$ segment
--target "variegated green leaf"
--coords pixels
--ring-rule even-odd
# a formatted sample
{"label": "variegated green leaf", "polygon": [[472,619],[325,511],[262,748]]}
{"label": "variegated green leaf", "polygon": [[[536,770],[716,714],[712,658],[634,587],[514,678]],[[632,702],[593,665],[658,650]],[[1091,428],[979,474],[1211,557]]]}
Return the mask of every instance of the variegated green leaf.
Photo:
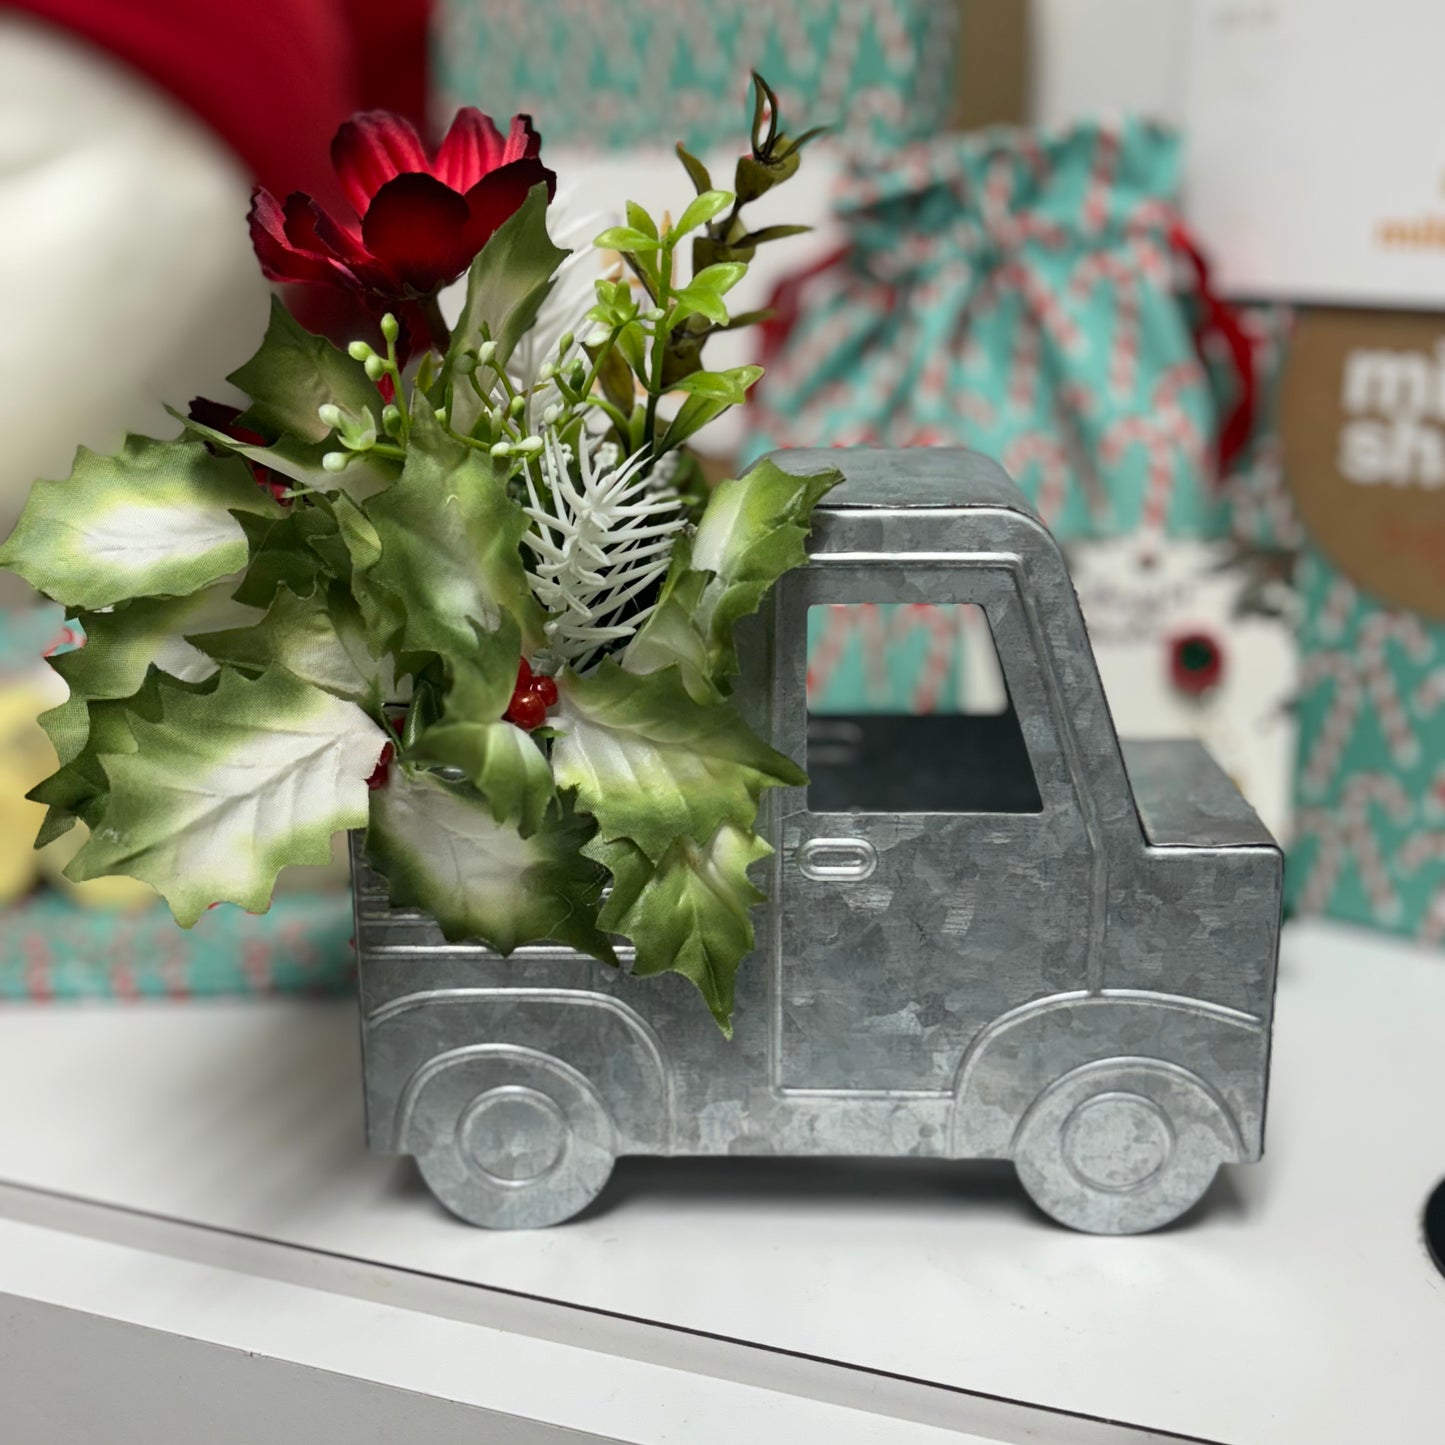
{"label": "variegated green leaf", "polygon": [[281,585],[265,615],[245,627],[193,633],[190,642],[206,657],[256,673],[278,663],[299,678],[338,697],[361,703],[374,713],[384,703],[395,698],[396,682],[390,658],[372,656],[360,610],[347,587],[336,581],[327,586],[317,585],[303,597]]}
{"label": "variegated green leaf", "polygon": [[[764,459],[741,478],[721,482],[710,495],[688,551],[675,550],[672,567],[659,604],[628,648],[622,665],[629,671],[647,673],[677,662],[692,693],[704,697],[714,688],[726,689],[728,679],[739,670],[732,632],[738,619],[756,611],[765,593],[785,572],[806,562],[805,544],[814,506],[842,477],[835,468],[798,478]],[[707,665],[699,666],[700,651]]]}
{"label": "variegated green leaf", "polygon": [[213,455],[199,442],[162,442],[131,435],[118,455],[102,456],[82,448],[66,481],[37,481],[14,532],[0,549],[0,565],[14,570],[42,592],[69,607],[97,610],[136,597],[187,595],[245,565],[248,553],[247,538],[233,512],[279,517],[282,509],[254,482],[247,468],[231,457]]}
{"label": "variegated green leaf", "polygon": [[500,718],[512,694],[523,637],[540,638],[540,615],[529,591],[519,546],[529,520],[507,491],[508,463],[458,443],[444,433],[422,399],[413,415],[406,468],[399,483],[367,506],[365,514],[381,549],[355,585],[379,589],[381,598],[398,599],[405,613],[399,644],[409,652],[432,652],[444,659],[449,669],[449,715],[459,721]]}
{"label": "variegated green leaf", "polygon": [[748,867],[771,854],[772,848],[753,832],[724,823],[705,845],[680,837],[654,866],[631,841],[589,847],[589,851],[607,864],[614,874],[614,889],[599,920],[602,927],[631,939],[637,951],[632,973],[643,976],[668,971],[680,972],[697,986],[719,1026],[730,1036],[736,971],[755,945],[751,908],[766,898],[748,878]]}
{"label": "variegated green leaf", "polygon": [[530,735],[511,723],[502,720],[489,722],[444,722],[425,731],[411,750],[417,761],[461,768],[485,799],[497,823],[517,827],[524,837],[536,832],[556,792],[548,760]]}
{"label": "variegated green leaf", "polygon": [[388,878],[392,903],[431,911],[448,940],[475,939],[506,955],[524,943],[546,940],[567,944],[610,962],[615,961],[609,942],[596,926],[596,912],[605,872],[580,852],[591,824],[568,811],[552,813],[540,829],[526,839],[514,828],[497,823],[487,802],[465,784],[452,784],[430,773],[395,767],[386,786],[374,792],[367,838],[368,859]]}
{"label": "variegated green leaf", "polygon": [[244,419],[265,435],[286,433],[308,443],[326,440],[331,430],[318,416],[319,407],[332,403],[358,417],[368,411],[379,428],[382,400],[376,387],[367,377],[363,366],[324,338],[306,331],[289,313],[279,298],[273,296],[268,330],[256,355],[228,378],[252,399]]}
{"label": "variegated green leaf", "polygon": [[366,824],[369,779],[387,737],[358,707],[305,684],[279,667],[253,680],[227,669],[207,691],[160,677],[158,717],[129,719],[136,750],[99,755],[110,784],[109,798],[88,842],[65,871],[74,880],[119,873],[147,881],[166,898],[179,922],[190,927],[213,901],[230,901],[256,912],[267,908],[277,872],[286,865],[326,863],[334,832]]}
{"label": "variegated green leaf", "polygon": [[642,677],[625,672],[608,659],[589,677],[562,675],[551,765],[559,788],[575,789],[579,806],[597,818],[602,839],[630,838],[654,861],[680,836],[706,843],[723,822],[751,829],[762,790],[768,786],[801,785],[807,778],[795,764],[759,739],[729,703],[698,703],[690,697],[674,667]]}
{"label": "variegated green leaf", "polygon": [[111,699],[131,697],[141,686],[151,665],[182,681],[198,682],[215,673],[216,663],[186,640],[187,634],[255,623],[264,614],[234,600],[233,594],[239,578],[233,575],[185,597],[136,599],[107,612],[79,614],[88,639],[82,648],[52,658],[52,667],[66,682],[75,698]]}
{"label": "variegated green leaf", "polygon": [[322,461],[328,452],[345,450],[338,441],[304,441],[284,433],[270,444],[255,444],[241,441],[172,409],[166,408],[189,432],[222,449],[275,472],[300,488],[328,494],[339,494],[361,501],[382,492],[397,479],[401,463],[369,452],[351,454],[347,465],[342,472],[327,471]]}

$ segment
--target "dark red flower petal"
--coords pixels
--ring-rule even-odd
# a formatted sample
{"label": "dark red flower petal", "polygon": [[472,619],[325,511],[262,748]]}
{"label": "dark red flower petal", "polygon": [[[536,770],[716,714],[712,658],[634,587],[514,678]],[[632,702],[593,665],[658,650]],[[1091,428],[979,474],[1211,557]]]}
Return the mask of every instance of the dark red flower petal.
{"label": "dark red flower petal", "polygon": [[286,210],[263,188],[257,188],[253,195],[248,221],[253,246],[263,272],[269,279],[286,282],[339,284],[346,279],[332,258],[308,244],[297,244],[288,233],[293,227],[292,212],[311,204],[307,198],[298,194],[288,198]]}
{"label": "dark red flower petal", "polygon": [[[208,398],[198,396],[192,399],[187,410],[187,418],[228,435],[232,435],[232,427],[236,419],[240,414],[240,409],[236,406],[217,402]],[[246,440],[238,436],[237,440]],[[256,440],[263,440],[257,435]]]}
{"label": "dark red flower petal", "polygon": [[362,237],[370,254],[393,272],[405,286],[425,295],[464,272],[476,249],[468,247],[468,228],[471,215],[467,200],[429,175],[405,174],[388,181],[375,196],[363,219]]}
{"label": "dark red flower petal", "polygon": [[498,227],[514,214],[534,186],[545,183],[549,202],[555,194],[557,176],[537,159],[529,158],[512,162],[490,173],[467,192],[465,200],[471,214],[465,232],[470,260],[485,244]]}
{"label": "dark red flower petal", "polygon": [[465,107],[458,111],[440,147],[431,171],[441,182],[460,193],[465,193],[487,174],[505,163],[507,142],[497,129],[491,118],[473,107]]}
{"label": "dark red flower petal", "polygon": [[339,224],[326,212],[314,208],[314,231],[318,243],[340,258],[340,264],[361,290],[388,293],[401,292],[401,283],[395,274],[371,255],[361,235],[349,227]]}
{"label": "dark red flower petal", "polygon": [[531,115],[520,113],[512,118],[510,129],[502,159],[505,164],[521,159],[536,159],[540,156],[541,137],[533,128]]}
{"label": "dark red flower petal", "polygon": [[359,215],[364,214],[370,202],[385,184],[400,174],[429,172],[431,168],[422,141],[409,121],[390,112],[375,110],[359,113],[339,128],[332,142],[331,158],[342,188]]}

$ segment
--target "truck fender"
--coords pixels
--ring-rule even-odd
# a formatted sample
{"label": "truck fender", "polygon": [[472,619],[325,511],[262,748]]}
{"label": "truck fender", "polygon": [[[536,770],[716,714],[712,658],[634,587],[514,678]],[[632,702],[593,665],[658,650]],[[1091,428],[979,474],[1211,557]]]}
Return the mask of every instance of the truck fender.
{"label": "truck fender", "polygon": [[1258,1158],[1262,1152],[1264,1103],[1270,1043],[1268,1026],[1257,1017],[1195,999],[1130,990],[1055,995],[1023,1006],[996,1019],[970,1045],[956,1075],[950,1130],[950,1155],[965,1158],[1007,1158],[1020,1122],[1041,1093],[1072,1070],[1111,1059],[1154,1059],[1192,1075],[1218,1102],[1236,1138],[1239,1162]]}
{"label": "truck fender", "polygon": [[408,1153],[406,1101],[439,1069],[461,1065],[470,1053],[457,1044],[505,1046],[509,1052],[557,1061],[560,1070],[580,1076],[607,1107],[616,1129],[619,1152],[667,1152],[673,1117],[669,1067],[658,1033],[628,1005],[606,993],[545,987],[437,988],[408,994],[384,1004],[365,1019],[362,1029],[367,1062],[368,1133],[372,1148],[392,1153]]}

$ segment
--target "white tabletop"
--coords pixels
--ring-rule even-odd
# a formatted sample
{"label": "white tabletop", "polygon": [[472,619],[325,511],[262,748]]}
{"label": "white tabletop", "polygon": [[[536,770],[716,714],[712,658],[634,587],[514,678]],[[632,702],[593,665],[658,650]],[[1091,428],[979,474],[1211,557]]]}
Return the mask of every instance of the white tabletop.
{"label": "white tabletop", "polygon": [[[1445,956],[1329,924],[1286,929],[1266,1162],[1225,1171],[1202,1207],[1152,1237],[1081,1237],[1050,1224],[1029,1206],[1006,1166],[901,1162],[623,1161],[603,1198],[576,1222],[538,1233],[487,1233],[456,1222],[431,1200],[410,1163],[363,1152],[354,1006],[290,1000],[0,1010],[0,1180],[0,1291],[182,1331],[154,1301],[171,1294],[212,1304],[193,1325],[209,1339],[247,1334],[195,1281],[141,1291],[133,1262],[115,1276],[131,1286],[87,1301],[86,1269],[56,1262],[57,1248],[150,1252],[150,1271],[219,1270],[253,1290],[324,1291],[337,1314],[401,1305],[407,1318],[459,1330],[460,1359],[562,1349],[621,1384],[628,1371],[661,1370],[670,1385],[634,1381],[641,1395],[728,1389],[763,1413],[762,1438],[920,1440],[966,1428],[982,1439],[1135,1440],[1148,1437],[989,1403],[1010,1401],[1233,1445],[1398,1445],[1445,1440],[1445,1281],[1428,1264],[1419,1228],[1424,1198],[1445,1172]],[[701,1422],[637,1418],[582,1385],[588,1370],[555,1361],[468,1378],[474,1404],[512,1412],[531,1377],[560,1424],[626,1439],[711,1439]],[[364,1317],[326,1331],[326,1370],[363,1358],[382,1328]],[[393,1384],[425,1390],[397,1363],[419,1347],[390,1354]],[[730,1413],[720,1439],[754,1438]],[[417,1355],[434,1377],[452,1355]],[[215,1230],[243,1235],[218,1257]],[[20,1246],[16,1230],[47,1240],[47,1250]],[[182,1222],[163,1227],[118,1209]]]}

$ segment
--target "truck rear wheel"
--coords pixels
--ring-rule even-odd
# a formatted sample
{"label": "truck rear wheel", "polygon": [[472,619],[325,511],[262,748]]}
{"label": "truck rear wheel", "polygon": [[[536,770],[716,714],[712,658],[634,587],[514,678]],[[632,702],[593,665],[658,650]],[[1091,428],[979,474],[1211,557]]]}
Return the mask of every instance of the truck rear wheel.
{"label": "truck rear wheel", "polygon": [[610,1176],[616,1153],[615,1126],[605,1102],[584,1075],[559,1059],[536,1050],[512,1045],[482,1045],[441,1056],[424,1067],[411,1094],[404,1142],[433,1193],[452,1212],[469,1223],[492,1228],[538,1228],[558,1223],[576,1214],[598,1195]]}
{"label": "truck rear wheel", "polygon": [[1159,1228],[1183,1214],[1204,1195],[1222,1162],[1239,1156],[1237,1135],[1226,1108],[1197,1076],[1180,1067],[1147,1058],[1116,1058],[1080,1066],[1057,1080],[1034,1101],[1015,1134],[1013,1154],[1020,1180],[1036,1204],[1058,1222],[1085,1232],[1105,1234],[1139,1233]]}

